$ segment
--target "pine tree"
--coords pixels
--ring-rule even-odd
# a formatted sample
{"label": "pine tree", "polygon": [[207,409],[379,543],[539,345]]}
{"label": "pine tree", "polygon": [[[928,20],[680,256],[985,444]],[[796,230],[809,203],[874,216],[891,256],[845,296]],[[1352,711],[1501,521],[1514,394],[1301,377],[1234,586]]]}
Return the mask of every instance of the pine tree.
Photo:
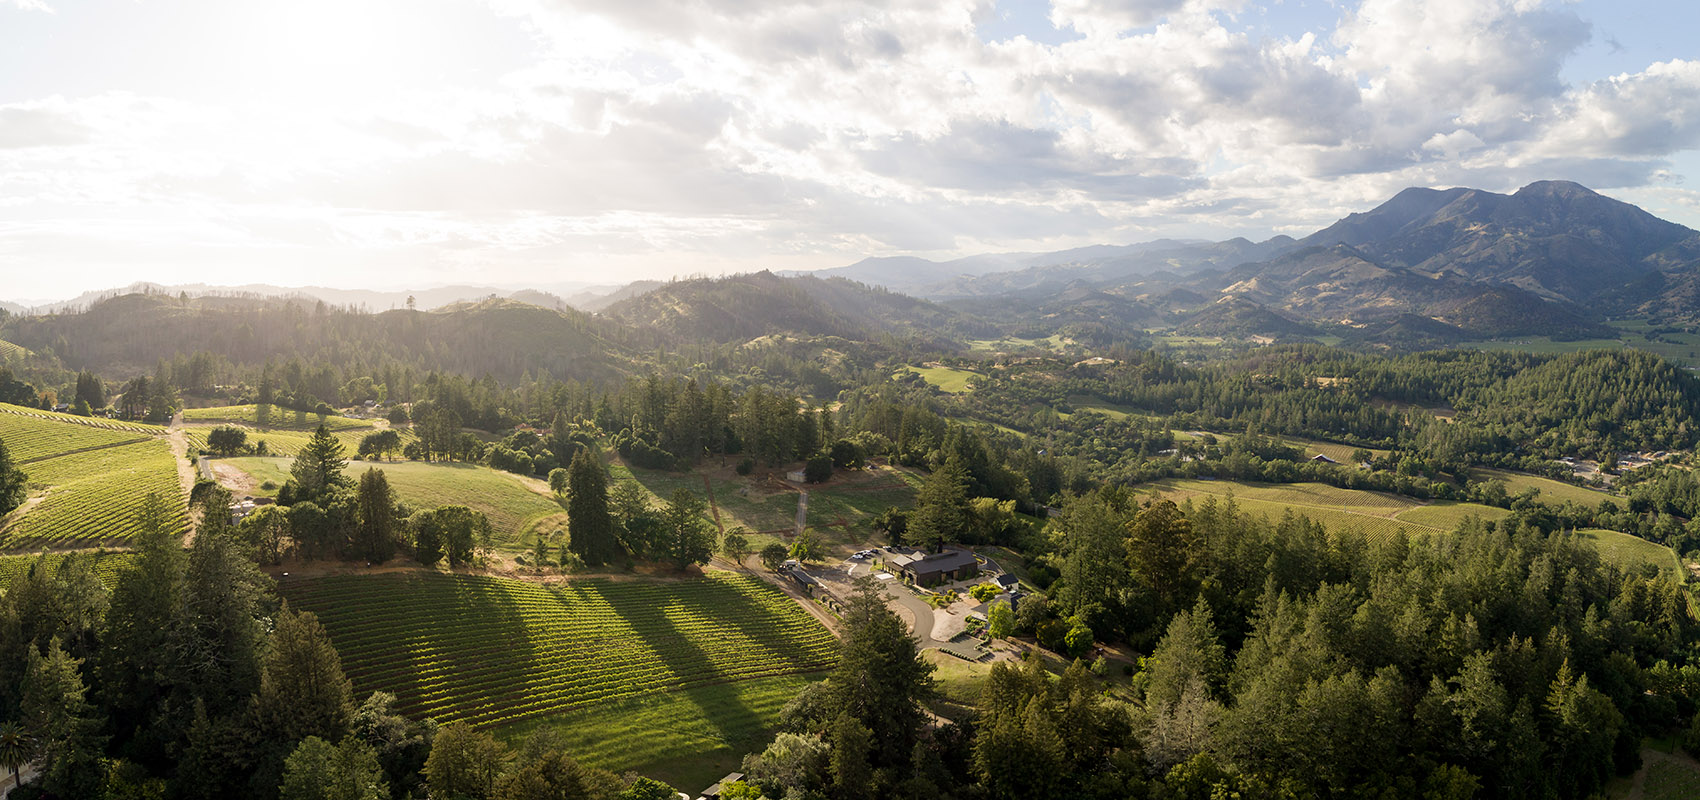
{"label": "pine tree", "polygon": [[0,440],[0,516],[7,514],[23,503],[27,495],[27,474],[14,464],[3,440]]}
{"label": "pine tree", "polygon": [[372,563],[383,563],[394,555],[397,538],[397,517],[395,496],[382,469],[370,468],[360,478],[356,496],[355,555]]}
{"label": "pine tree", "polygon": [[81,662],[71,658],[55,639],[49,643],[45,654],[33,647],[28,650],[28,666],[23,685],[22,716],[34,744],[42,775],[42,786],[50,792],[67,797],[91,797],[99,784],[102,771],[98,764],[105,741],[98,733],[100,724],[85,696],[85,688],[78,670]]}
{"label": "pine tree", "polygon": [[334,740],[345,732],[352,709],[352,685],[343,673],[339,655],[313,612],[292,612],[286,606],[277,617],[265,659],[258,699],[258,707],[263,723],[271,735],[292,742],[312,735]]}
{"label": "pine tree", "polygon": [[173,623],[178,618],[188,558],[172,525],[165,501],[154,493],[146,496],[138,513],[138,532],[133,540],[138,556],[116,575],[101,637],[103,645],[96,660],[97,686],[112,717],[113,728],[121,741],[133,735],[144,741],[141,750],[155,753],[164,743],[148,722],[165,696],[170,659],[169,645]]}
{"label": "pine tree", "polygon": [[846,605],[840,661],[827,680],[828,706],[843,710],[871,732],[874,744],[869,761],[879,767],[902,766],[907,761],[924,720],[920,703],[934,694],[933,666],[921,659],[907,625],[888,609],[879,588],[865,581]]}
{"label": "pine tree", "polygon": [[334,488],[347,486],[351,483],[343,471],[347,463],[344,446],[328,430],[324,425],[320,425],[308,443],[297,456],[291,468],[291,480],[295,487],[293,496],[297,501],[302,500],[316,501]]}
{"label": "pine tree", "polygon": [[609,505],[609,497],[606,473],[594,454],[587,450],[581,450],[573,459],[569,467],[568,483],[568,514],[570,547],[586,564],[594,566],[608,563],[618,556],[619,545]]}
{"label": "pine tree", "polygon": [[678,569],[683,570],[693,564],[706,563],[713,555],[714,541],[703,518],[705,503],[700,497],[686,489],[681,488],[675,490],[662,514],[668,554]]}
{"label": "pine tree", "polygon": [[919,493],[915,510],[908,517],[907,536],[910,540],[938,552],[944,543],[962,540],[967,532],[969,519],[967,511],[968,502],[966,493],[967,479],[966,474],[958,463],[953,460],[947,462],[929,476]]}

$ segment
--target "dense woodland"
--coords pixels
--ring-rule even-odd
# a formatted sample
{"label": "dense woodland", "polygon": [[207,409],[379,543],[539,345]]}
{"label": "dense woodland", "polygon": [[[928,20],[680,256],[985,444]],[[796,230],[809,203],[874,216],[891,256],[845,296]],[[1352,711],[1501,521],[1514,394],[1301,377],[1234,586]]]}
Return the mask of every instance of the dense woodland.
{"label": "dense woodland", "polygon": [[[0,610],[0,763],[39,765],[42,778],[14,797],[663,798],[671,791],[650,779],[593,770],[548,735],[505,745],[486,731],[404,717],[382,693],[357,698],[316,618],[285,607],[265,569],[287,558],[477,569],[490,551],[490,522],[468,507],[412,508],[398,500],[383,472],[386,459],[470,462],[546,480],[568,509],[570,539],[531,560],[567,572],[622,572],[644,564],[686,572],[744,544],[712,536],[699,495],[682,489],[653,506],[638,487],[609,480],[609,461],[671,473],[730,463],[741,473],[804,467],[810,482],[882,461],[924,476],[914,507],[889,509],[874,525],[888,542],[994,544],[1014,550],[1039,594],[991,616],[994,636],[1025,637],[1069,665],[1048,672],[1037,659],[994,667],[972,712],[952,722],[924,711],[939,691],[906,628],[871,587],[842,609],[842,651],[834,673],[792,701],[772,742],[743,760],[747,778],[727,798],[1588,797],[1638,765],[1644,737],[1673,737],[1700,751],[1700,628],[1689,587],[1671,571],[1617,567],[1572,531],[1597,526],[1700,552],[1700,489],[1687,454],[1700,438],[1700,383],[1688,372],[1640,351],[1592,351],[1559,356],[1461,351],[1404,354],[1306,344],[1224,348],[1207,355],[1112,341],[991,354],[951,338],[987,331],[927,307],[915,327],[881,326],[907,298],[877,297],[805,328],[737,319],[747,286],[718,287],[688,321],[642,330],[668,295],[597,317],[497,301],[434,312],[333,309],[290,302],[138,295],[103,302],[82,313],[0,320],[0,337],[31,349],[0,367],[0,402],[162,423],[185,405],[259,403],[309,411],[381,414],[413,439],[373,434],[353,453],[322,427],[296,459],[274,505],[231,523],[227,490],[202,482],[191,496],[197,535],[185,548],[152,503],[132,563],[104,584],[85,556],[41,561],[5,588]],[[1136,487],[1169,476],[1316,483],[1422,498],[1469,500],[1510,510],[1505,520],[1466,522],[1450,535],[1374,537],[1292,516],[1268,520],[1215,500],[1177,505]],[[1596,460],[1609,475],[1623,452],[1679,452],[1663,463],[1613,475],[1617,494],[1589,508],[1511,492],[1487,467],[1575,480],[1561,457]],[[29,465],[12,463],[0,426],[0,514],[24,502]],[[1283,436],[1345,444],[1358,452],[1343,463],[1310,460]],[[904,368],[930,365],[972,372],[967,391],[947,392]],[[844,288],[800,287],[781,305],[801,314]],[[1144,657],[1117,677],[1094,648],[1122,644]],[[207,439],[223,454],[253,452],[239,429]],[[806,546],[762,559],[811,558]]]}

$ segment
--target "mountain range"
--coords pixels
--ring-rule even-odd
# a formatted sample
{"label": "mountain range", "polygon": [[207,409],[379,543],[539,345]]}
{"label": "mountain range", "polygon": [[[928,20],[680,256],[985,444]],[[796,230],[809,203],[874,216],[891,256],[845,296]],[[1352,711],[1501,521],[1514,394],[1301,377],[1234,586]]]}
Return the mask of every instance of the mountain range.
{"label": "mountain range", "polygon": [[[1540,336],[1571,339],[1613,335],[1605,319],[1631,316],[1684,325],[1700,321],[1700,233],[1573,183],[1544,180],[1507,195],[1469,188],[1407,189],[1372,210],[1350,215],[1301,239],[1279,236],[1262,242],[1162,240],[1131,245],[1086,247],[1056,252],[991,254],[940,262],[911,257],[875,258],[812,273],[763,273],[609,286],[560,286],[568,295],[462,286],[406,293],[268,287],[140,287],[89,295],[34,312],[90,308],[121,294],[306,299],[352,309],[401,308],[411,295],[420,310],[476,308],[482,330],[497,307],[540,306],[569,318],[568,328],[644,348],[674,342],[741,343],[773,335],[870,341],[890,337],[944,344],[1014,335],[1043,337],[1059,332],[1096,341],[1133,341],[1152,332],[1281,339],[1332,336],[1349,343],[1416,349],[1490,338]],[[182,306],[173,315],[229,309],[229,303]]]}

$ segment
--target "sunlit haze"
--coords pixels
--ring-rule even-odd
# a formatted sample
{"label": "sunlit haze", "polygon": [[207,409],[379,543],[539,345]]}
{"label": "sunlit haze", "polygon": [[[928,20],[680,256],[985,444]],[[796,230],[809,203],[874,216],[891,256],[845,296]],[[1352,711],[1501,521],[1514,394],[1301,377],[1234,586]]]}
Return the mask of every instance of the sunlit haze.
{"label": "sunlit haze", "polygon": [[1539,179],[1573,180],[1677,222],[1700,228],[1700,52],[1700,3],[1500,0],[1228,0],[772,2],[477,0],[0,0],[0,300],[50,300],[136,281],[400,288],[459,283],[516,287],[843,265],[871,255],[951,256],[1181,237],[1300,235],[1412,186],[1468,186],[1504,192]]}

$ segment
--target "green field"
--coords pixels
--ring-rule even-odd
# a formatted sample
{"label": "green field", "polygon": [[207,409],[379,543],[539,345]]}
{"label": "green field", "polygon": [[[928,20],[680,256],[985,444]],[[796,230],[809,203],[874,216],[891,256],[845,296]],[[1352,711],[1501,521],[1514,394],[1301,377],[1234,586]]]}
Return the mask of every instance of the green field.
{"label": "green field", "polygon": [[[782,698],[802,681],[738,686],[745,681],[818,673],[834,663],[838,646],[830,633],[778,589],[759,578],[713,574],[705,578],[671,581],[583,581],[551,586],[492,577],[410,572],[285,581],[278,588],[294,608],[318,613],[359,692],[392,691],[408,714],[499,728],[517,723],[558,724],[586,738],[605,737],[590,757],[607,763],[624,759],[654,763],[691,754],[667,749],[663,737],[709,740],[715,748],[741,747],[767,733]],[[630,735],[608,737],[608,731],[620,726]],[[692,718],[683,730],[676,727],[682,717]]]}
{"label": "green field", "polygon": [[[504,550],[524,550],[532,545],[539,530],[548,534],[567,527],[564,507],[550,496],[544,482],[477,465],[440,462],[353,462],[346,467],[344,473],[355,480],[369,468],[380,468],[400,501],[419,511],[449,505],[463,505],[482,512],[491,520],[496,548]],[[251,476],[258,485],[269,481],[280,488],[289,478],[291,459],[279,457],[242,457],[215,460],[215,464],[233,466]],[[277,490],[257,488],[242,493],[274,497]]]}
{"label": "green field", "polygon": [[259,429],[277,429],[311,431],[322,425],[333,431],[373,427],[373,421],[356,419],[333,415],[322,415],[275,406],[250,404],[246,405],[185,409],[182,413],[184,423],[235,423]]}
{"label": "green field", "polygon": [[1477,504],[1436,501],[1426,504],[1408,498],[1376,492],[1338,488],[1319,483],[1265,484],[1220,480],[1165,479],[1139,488],[1152,488],[1177,501],[1190,497],[1216,497],[1219,501],[1231,495],[1242,511],[1276,520],[1290,510],[1322,524],[1330,529],[1357,529],[1373,536],[1386,536],[1400,531],[1414,535],[1449,531],[1470,515],[1495,520],[1508,514],[1504,510]]}
{"label": "green field", "polygon": [[[312,432],[273,429],[264,431],[247,430],[247,442],[251,447],[263,441],[269,455],[295,456],[312,439]],[[357,452],[361,440],[375,431],[370,428],[350,428],[330,432],[342,444],[347,454],[351,455]],[[207,449],[206,439],[213,427],[186,427],[185,432],[191,452],[200,452]],[[397,432],[404,446],[416,439],[411,429],[397,428]]]}
{"label": "green field", "polygon": [[582,762],[618,773],[630,770],[682,788],[700,788],[740,768],[743,755],[764,749],[780,721],[779,711],[806,686],[822,677],[823,673],[804,673],[752,679],[684,689],[599,704],[508,725],[497,731],[498,737],[516,745],[532,732],[545,727],[559,734],[566,749]]}
{"label": "green field", "polygon": [[1682,566],[1677,556],[1669,547],[1622,532],[1598,529],[1577,530],[1577,536],[1594,543],[1603,559],[1629,569],[1634,569],[1647,564],[1680,575]]}
{"label": "green field", "polygon": [[7,341],[0,340],[0,363],[16,359],[21,359],[30,355],[30,351],[23,347]]}
{"label": "green field", "polygon": [[0,548],[11,550],[51,547],[56,549],[81,548],[126,541],[135,533],[137,513],[146,494],[155,493],[168,500],[174,511],[179,529],[187,529],[186,502],[179,479],[176,458],[165,441],[156,439],[40,460],[26,466],[33,499],[26,503],[21,517],[13,516],[0,533]]}
{"label": "green field", "polygon": [[1497,479],[1505,482],[1508,491],[1513,497],[1530,488],[1540,490],[1539,500],[1552,505],[1560,505],[1570,500],[1588,509],[1596,509],[1601,501],[1613,497],[1608,493],[1538,476],[1495,469],[1476,469],[1478,479]]}
{"label": "green field", "polygon": [[918,374],[925,380],[946,393],[965,393],[971,391],[969,384],[970,380],[985,377],[979,373],[940,366],[931,366],[923,367],[905,366],[898,374],[906,371]]}
{"label": "green field", "polygon": [[[40,560],[44,568],[53,569],[65,557],[65,553],[43,553],[36,555],[14,555],[0,556],[0,591],[4,591],[33,564]],[[94,572],[109,589],[114,584],[118,572],[135,559],[134,552],[100,550],[87,551],[87,555],[95,559]]]}
{"label": "green field", "polygon": [[[617,463],[610,466],[612,481],[635,480],[653,495],[653,504],[660,505],[679,487],[705,496],[705,474],[715,502],[708,514],[709,521],[714,523],[714,510],[719,511],[719,524],[727,530],[740,526],[755,534],[748,538],[755,550],[795,528],[799,493],[769,478],[783,475],[785,468],[759,468],[749,476],[741,476],[724,469],[693,472],[672,472],[640,469]],[[872,535],[871,519],[891,506],[911,508],[921,480],[910,473],[884,466],[859,472],[838,471],[828,483],[808,486],[809,498],[806,525],[822,534],[829,544],[860,545]]]}
{"label": "green field", "polygon": [[[137,432],[149,435],[164,435],[167,431],[166,427],[144,423],[109,419],[101,417],[86,417],[70,414],[0,403],[0,413],[8,414],[111,430]],[[10,418],[0,417],[0,426]]]}
{"label": "green field", "polygon": [[969,340],[965,342],[972,350],[988,352],[1002,352],[1039,349],[1044,350],[1060,349],[1074,342],[1058,334],[1054,334],[1049,337],[1038,339],[1009,336],[994,340],[990,339]]}

